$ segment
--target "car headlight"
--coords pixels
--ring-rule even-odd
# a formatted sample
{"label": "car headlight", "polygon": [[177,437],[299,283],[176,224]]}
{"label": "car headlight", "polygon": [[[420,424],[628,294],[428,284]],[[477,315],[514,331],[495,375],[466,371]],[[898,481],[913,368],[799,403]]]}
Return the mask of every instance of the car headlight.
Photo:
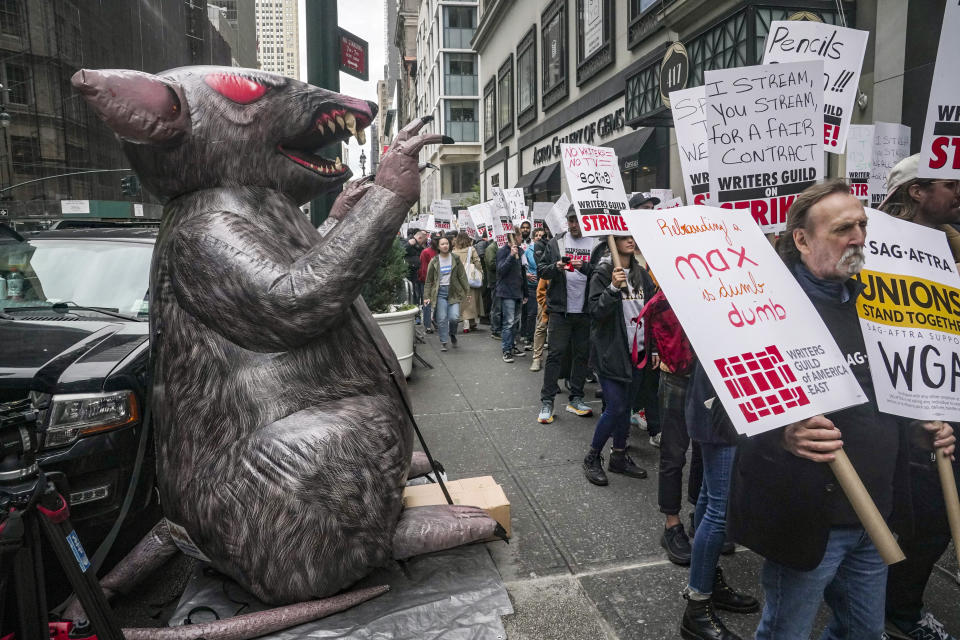
{"label": "car headlight", "polygon": [[69,444],[81,437],[119,428],[139,421],[139,410],[135,395],[131,390],[88,394],[73,394],[53,395],[50,402],[49,417],[45,448],[57,447]]}

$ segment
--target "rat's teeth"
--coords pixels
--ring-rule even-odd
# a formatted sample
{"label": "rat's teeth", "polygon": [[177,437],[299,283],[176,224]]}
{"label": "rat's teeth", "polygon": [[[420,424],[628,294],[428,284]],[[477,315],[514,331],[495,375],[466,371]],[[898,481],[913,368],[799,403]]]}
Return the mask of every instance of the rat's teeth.
{"label": "rat's teeth", "polygon": [[342,164],[341,159],[338,155],[335,160],[334,166],[335,170],[340,171],[342,170]]}
{"label": "rat's teeth", "polygon": [[356,139],[359,144],[362,145],[366,144],[366,140],[365,131],[361,129],[357,131],[356,130],[355,135]]}
{"label": "rat's teeth", "polygon": [[322,119],[318,119],[315,125],[315,127],[317,130],[322,132],[324,128],[324,123]]}
{"label": "rat's teeth", "polygon": [[345,122],[343,117],[338,115],[337,117],[336,115],[336,122],[339,126],[341,128],[345,128]]}
{"label": "rat's teeth", "polygon": [[348,112],[345,116],[344,120],[345,122],[345,128],[352,134],[356,134],[356,120],[354,115]]}
{"label": "rat's teeth", "polygon": [[336,129],[336,125],[332,118],[331,119],[327,121],[327,125],[330,131],[330,133],[335,133]]}

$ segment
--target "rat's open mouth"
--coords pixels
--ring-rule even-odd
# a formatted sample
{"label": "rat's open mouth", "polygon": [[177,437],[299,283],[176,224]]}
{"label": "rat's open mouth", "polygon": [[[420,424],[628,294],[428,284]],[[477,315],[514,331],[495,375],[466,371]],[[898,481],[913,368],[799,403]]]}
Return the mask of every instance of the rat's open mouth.
{"label": "rat's open mouth", "polygon": [[360,145],[366,144],[365,128],[370,124],[372,115],[341,106],[332,105],[319,111],[310,129],[294,138],[277,145],[279,152],[303,167],[325,176],[338,177],[346,174],[349,170],[338,156],[333,162],[320,156],[322,148],[345,141],[354,135]]}

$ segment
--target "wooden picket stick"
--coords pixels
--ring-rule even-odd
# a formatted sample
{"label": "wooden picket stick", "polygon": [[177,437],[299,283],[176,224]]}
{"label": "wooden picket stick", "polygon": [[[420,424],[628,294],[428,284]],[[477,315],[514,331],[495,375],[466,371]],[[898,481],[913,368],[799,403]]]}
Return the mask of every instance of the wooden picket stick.
{"label": "wooden picket stick", "polygon": [[[612,263],[615,268],[619,268],[621,267],[618,250],[616,246],[615,237],[611,234],[607,236],[608,246],[610,250],[611,257]],[[623,288],[627,287],[625,281],[619,288]]]}
{"label": "wooden picket stick", "polygon": [[885,563],[890,565],[903,561],[905,557],[897,542],[846,454],[842,448],[835,451],[835,460],[829,463],[830,467],[855,511],[859,519]]}
{"label": "wooden picket stick", "polygon": [[950,458],[945,454],[943,449],[936,449],[936,460],[950,529],[958,562],[960,562],[960,498],[958,498],[958,490]]}

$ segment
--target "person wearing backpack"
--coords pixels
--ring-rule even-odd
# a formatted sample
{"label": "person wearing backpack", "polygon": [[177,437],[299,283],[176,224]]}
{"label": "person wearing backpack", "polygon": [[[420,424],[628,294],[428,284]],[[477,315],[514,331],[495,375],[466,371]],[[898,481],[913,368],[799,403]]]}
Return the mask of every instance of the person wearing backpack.
{"label": "person wearing backpack", "polygon": [[465,268],[466,276],[470,291],[469,299],[461,304],[461,319],[464,323],[463,332],[468,333],[472,330],[478,330],[479,317],[482,313],[483,273],[479,254],[475,249],[473,242],[465,232],[461,231],[455,238],[453,252],[460,260]]}
{"label": "person wearing backpack", "polygon": [[[671,562],[683,566],[690,565],[691,547],[688,536],[680,519],[682,503],[682,480],[687,451],[691,446],[685,416],[686,388],[696,357],[680,323],[661,289],[644,306],[642,315],[657,345],[660,362],[659,413],[661,430],[660,467],[658,478],[658,504],[665,517],[665,527],[660,541]],[[687,490],[688,501],[692,506],[697,504],[701,487],[703,471],[700,447],[693,443]]]}
{"label": "person wearing backpack", "polygon": [[590,346],[591,360],[596,368],[606,407],[596,426],[590,448],[583,462],[585,478],[593,484],[604,487],[608,484],[601,453],[607,441],[612,438],[612,449],[607,471],[641,479],[647,477],[647,472],[635,464],[625,451],[630,428],[630,409],[635,387],[641,383],[646,372],[660,363],[652,342],[652,334],[646,330],[641,314],[645,301],[655,293],[653,282],[634,257],[635,240],[627,235],[615,240],[620,263],[626,267],[614,267],[609,253],[599,261],[590,279],[587,306],[590,317]]}

